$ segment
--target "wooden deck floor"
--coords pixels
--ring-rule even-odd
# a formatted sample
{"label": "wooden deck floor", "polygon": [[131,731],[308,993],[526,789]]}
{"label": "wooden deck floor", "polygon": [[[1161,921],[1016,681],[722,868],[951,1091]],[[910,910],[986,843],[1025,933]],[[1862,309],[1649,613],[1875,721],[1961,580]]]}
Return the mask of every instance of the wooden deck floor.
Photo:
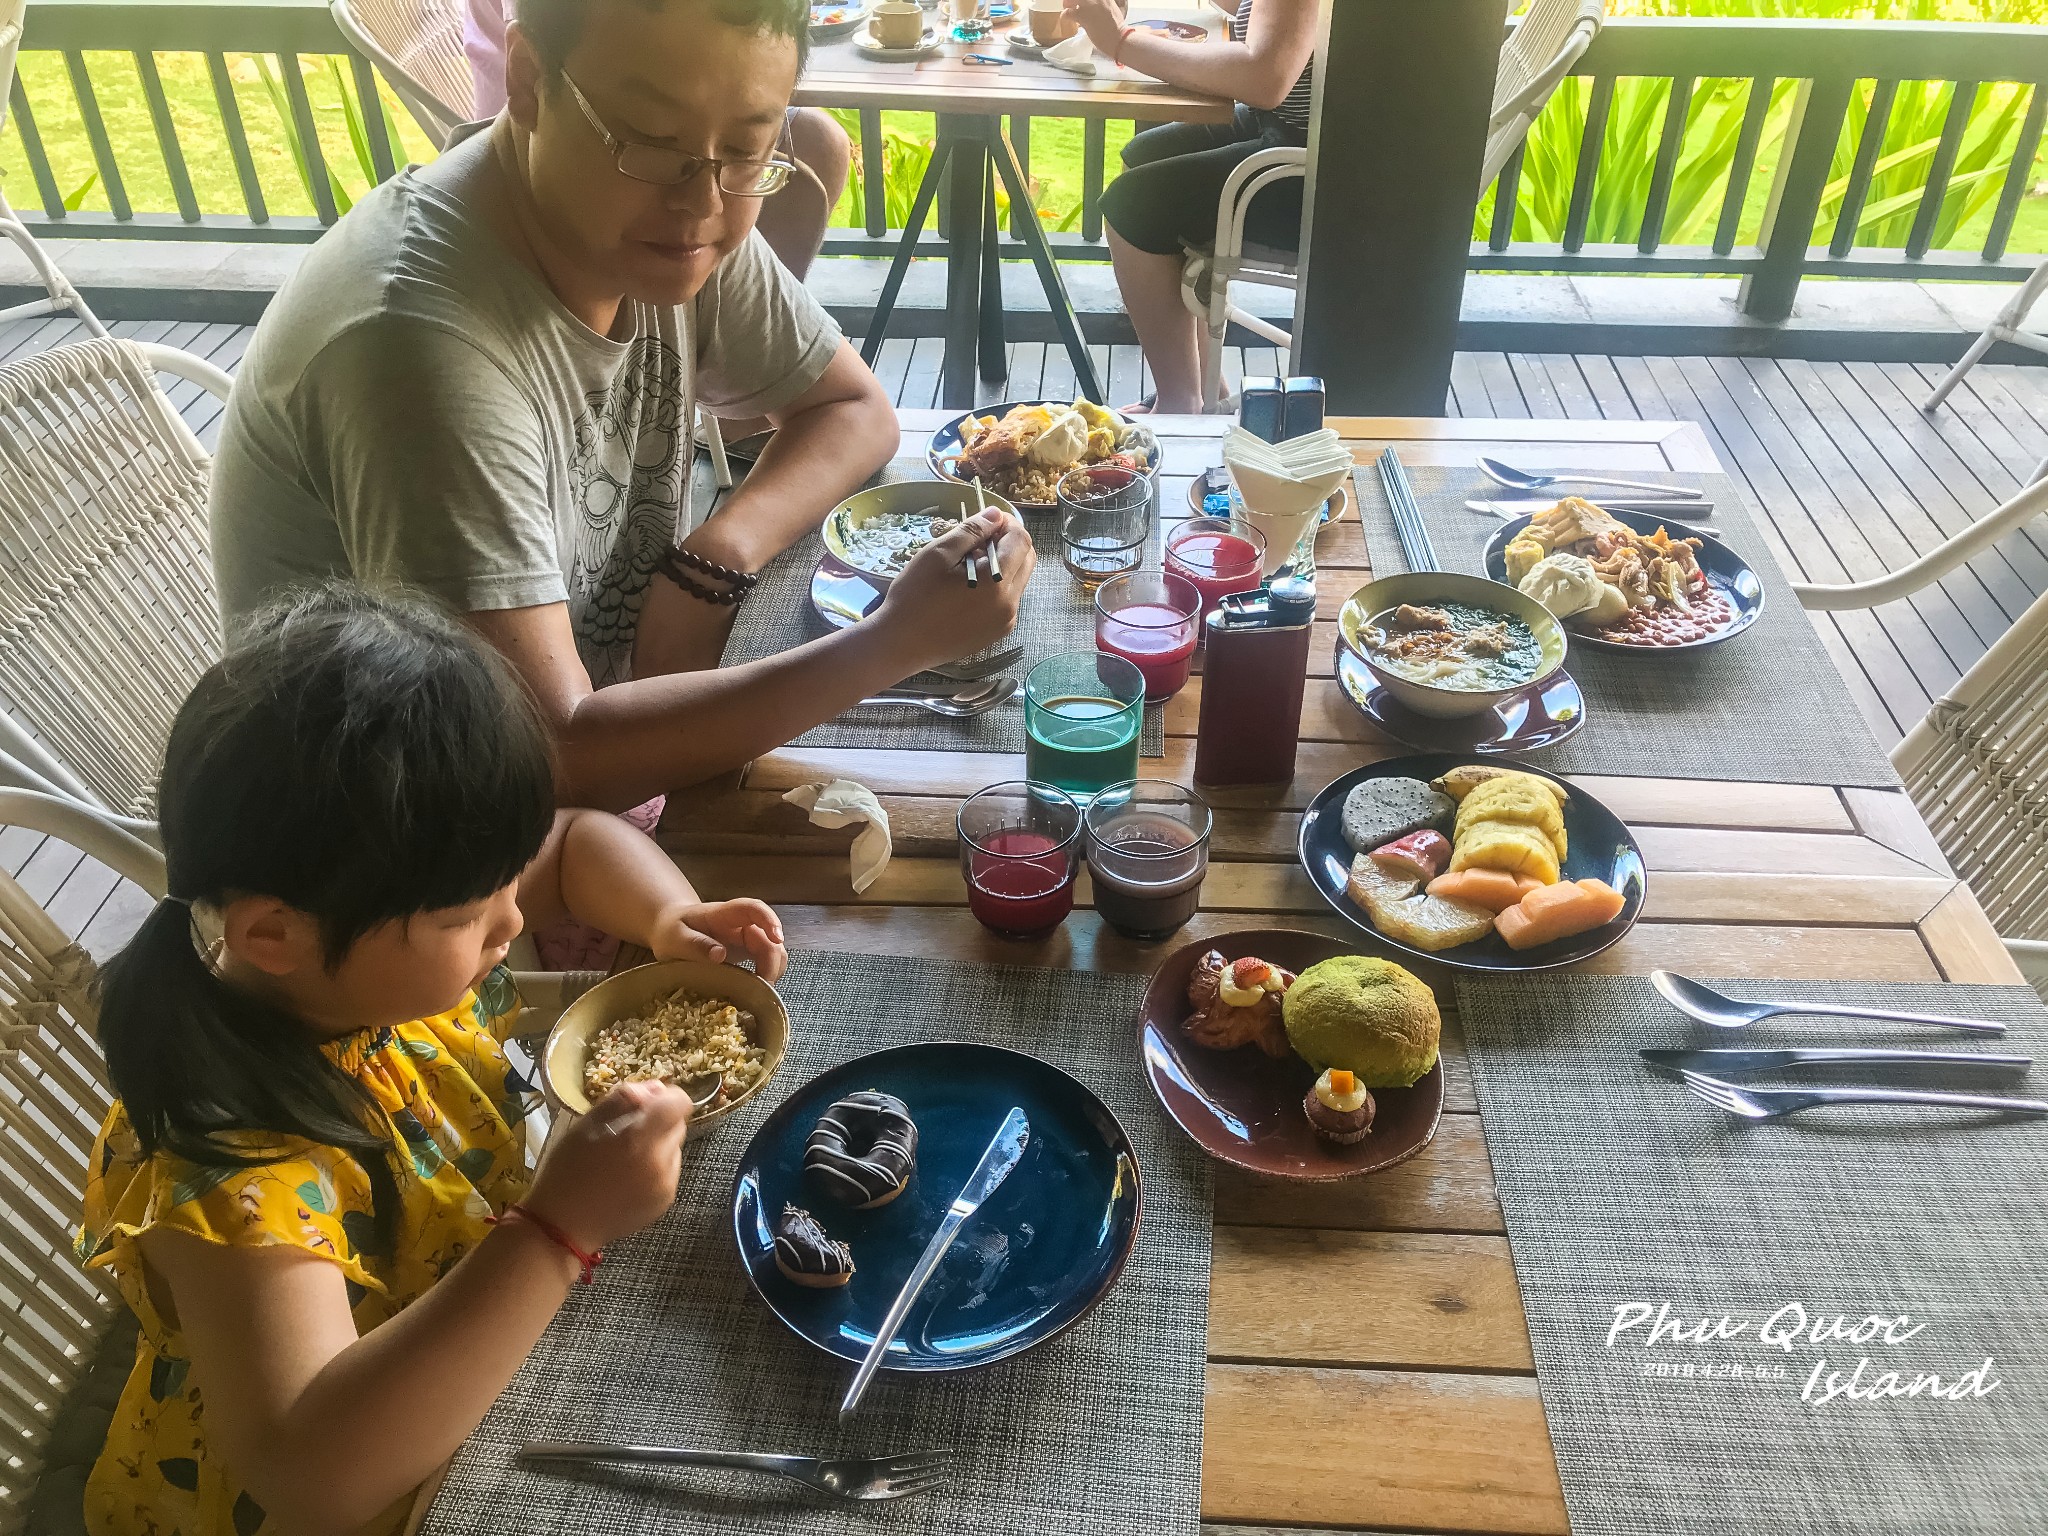
{"label": "wooden deck floor", "polygon": [[[2048,450],[2048,368],[1980,366],[1934,418],[1917,409],[1940,370],[1931,365],[1822,363],[1763,359],[1481,353],[1456,358],[1448,413],[1466,416],[1693,420],[1705,430],[1730,474],[1747,488],[1782,564],[1800,579],[1822,582],[1862,581],[1905,564],[2011,496]],[[2039,521],[1913,600],[1866,613],[1817,616],[1830,651],[1881,742],[1892,744],[2048,585],[2048,521]],[[98,866],[19,831],[0,831],[0,860],[97,952],[124,936],[139,914],[139,895]],[[936,338],[886,342],[876,370],[900,406],[936,404],[941,344]],[[117,333],[189,349],[233,372],[249,339],[250,327],[149,321],[119,325]],[[1058,346],[1016,344],[1007,384],[989,389],[987,399],[1062,395],[1074,388],[1073,369]],[[83,335],[75,323],[26,321],[0,327],[0,362]],[[1139,398],[1149,386],[1136,347],[1095,348],[1113,402]],[[169,393],[209,447],[219,431],[219,403],[181,381]],[[1272,349],[1233,349],[1228,377],[1279,371]]]}

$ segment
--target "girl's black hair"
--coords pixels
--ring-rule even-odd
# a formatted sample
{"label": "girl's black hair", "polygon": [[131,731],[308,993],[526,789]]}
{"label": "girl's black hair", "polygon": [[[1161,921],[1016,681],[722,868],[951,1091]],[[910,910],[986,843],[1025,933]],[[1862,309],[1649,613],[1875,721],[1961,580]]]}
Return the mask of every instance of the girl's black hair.
{"label": "girl's black hair", "polygon": [[380,923],[482,899],[513,881],[537,853],[552,824],[553,790],[549,740],[527,694],[497,655],[426,603],[337,584],[308,592],[252,618],[228,654],[204,674],[178,712],[168,741],[158,800],[169,893],[102,973],[99,1029],[110,1076],[146,1155],[161,1152],[207,1167],[256,1167],[287,1154],[272,1139],[301,1138],[349,1152],[370,1176],[379,1246],[389,1252],[398,1204],[389,1121],[364,1088],[332,1062],[303,1023],[279,1007],[222,981],[196,946],[190,905],[262,894],[316,918],[329,968]]}

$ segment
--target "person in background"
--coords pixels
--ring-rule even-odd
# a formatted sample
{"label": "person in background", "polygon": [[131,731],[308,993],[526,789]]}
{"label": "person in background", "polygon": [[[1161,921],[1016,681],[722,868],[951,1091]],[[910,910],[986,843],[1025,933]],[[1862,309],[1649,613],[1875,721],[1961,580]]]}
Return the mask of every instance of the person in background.
{"label": "person in background", "polygon": [[336,584],[254,617],[177,712],[157,797],[168,892],[103,972],[98,1029],[115,1098],[91,1153],[76,1253],[113,1282],[141,1323],[134,1364],[84,1495],[85,1528],[101,1536],[386,1536],[402,1527],[413,1493],[469,1436],[604,1245],[658,1221],[674,1200],[692,1101],[665,1082],[627,1082],[557,1130],[530,1172],[523,1123],[528,1097],[499,1044],[521,1028],[519,992],[503,960],[522,924],[568,908],[671,957],[748,959],[769,979],[787,965],[779,919],[758,900],[703,901],[651,841],[605,813],[555,810],[549,739],[522,686],[491,650],[431,606]]}
{"label": "person in background", "polygon": [[[783,189],[764,201],[756,226],[779,259],[799,280],[805,278],[823,243],[830,216],[844,192],[851,169],[851,140],[839,123],[822,109],[790,107],[786,111],[783,149],[793,157],[797,173]],[[474,87],[473,116],[480,121],[494,118],[506,105],[505,71],[508,0],[466,0],[463,35]]]}
{"label": "person in background", "polygon": [[[1232,170],[1259,149],[1307,145],[1317,11],[1315,0],[1211,0],[1230,17],[1227,39],[1190,42],[1131,26],[1123,0],[1067,0],[1096,49],[1121,65],[1185,90],[1228,98],[1236,103],[1232,121],[1220,124],[1174,123],[1137,133],[1123,149],[1124,172],[1103,190],[1101,208],[1118,285],[1152,375],[1156,392],[1135,410],[1190,414],[1202,410],[1198,321],[1184,303],[1180,285],[1185,252],[1214,242],[1221,189]],[[1261,191],[1248,209],[1245,236],[1252,243],[1293,250],[1299,243],[1303,182],[1291,177]]]}
{"label": "person in background", "polygon": [[[523,0],[507,35],[507,108],[439,156],[376,187],[320,239],[266,310],[233,386],[210,482],[211,550],[228,631],[283,591],[336,576],[422,591],[461,616],[508,659],[538,702],[556,746],[562,802],[622,811],[746,763],[917,671],[979,651],[1011,630],[1036,557],[1020,519],[996,510],[971,519],[912,558],[872,617],[753,663],[719,666],[736,614],[765,563],[803,536],[897,453],[901,431],[888,395],[815,299],[771,253],[754,228],[763,203],[790,175],[778,146],[808,40],[806,0]],[[692,424],[699,401],[724,418],[768,416],[777,428],[755,467],[712,517],[692,506]],[[967,583],[962,563],[995,543],[1005,580]]]}

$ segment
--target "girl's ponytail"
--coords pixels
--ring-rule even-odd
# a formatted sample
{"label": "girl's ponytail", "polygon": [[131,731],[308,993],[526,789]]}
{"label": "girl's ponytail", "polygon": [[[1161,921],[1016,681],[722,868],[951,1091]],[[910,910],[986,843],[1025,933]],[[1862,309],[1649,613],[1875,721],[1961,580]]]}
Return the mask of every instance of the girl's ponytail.
{"label": "girl's ponytail", "polygon": [[378,1247],[390,1252],[399,1203],[389,1135],[375,1131],[382,1111],[359,1084],[331,1061],[297,1019],[261,998],[222,982],[201,950],[190,902],[168,896],[159,902],[127,945],[103,967],[100,980],[99,1032],[108,1070],[145,1154],[162,1152],[204,1168],[256,1167],[290,1154],[284,1143],[299,1138],[342,1150],[359,1162],[370,1182]]}

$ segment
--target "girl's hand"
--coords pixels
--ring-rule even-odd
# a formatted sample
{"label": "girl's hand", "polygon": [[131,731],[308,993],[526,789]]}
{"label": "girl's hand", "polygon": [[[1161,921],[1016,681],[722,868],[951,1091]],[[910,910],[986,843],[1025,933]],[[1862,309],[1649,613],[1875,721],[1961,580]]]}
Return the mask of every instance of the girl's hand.
{"label": "girl's hand", "polygon": [[1121,40],[1121,35],[1127,23],[1125,7],[1119,0],[1068,0],[1066,8],[1077,13],[1080,26],[1100,52],[1114,59]]}
{"label": "girl's hand", "polygon": [[638,1231],[658,1220],[674,1202],[680,1167],[680,1155],[693,1105],[684,1092],[663,1082],[641,1081],[619,1085],[549,1141],[525,1204],[591,1250]]}
{"label": "girl's hand", "polygon": [[786,971],[787,961],[782,925],[774,910],[759,900],[743,898],[720,902],[683,901],[663,908],[655,919],[648,947],[657,959],[703,959],[722,964],[736,952],[752,961],[761,979],[773,983]]}

